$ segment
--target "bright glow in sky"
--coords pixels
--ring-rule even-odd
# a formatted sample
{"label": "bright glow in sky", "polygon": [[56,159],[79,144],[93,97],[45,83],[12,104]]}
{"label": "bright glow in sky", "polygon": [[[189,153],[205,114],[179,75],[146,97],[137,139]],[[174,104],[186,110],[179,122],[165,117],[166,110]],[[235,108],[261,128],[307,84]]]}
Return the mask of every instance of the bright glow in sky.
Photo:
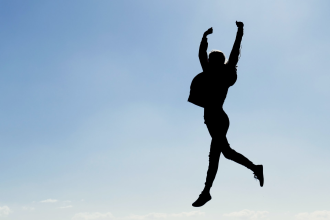
{"label": "bright glow in sky", "polygon": [[[208,1],[174,0],[159,1],[147,0],[136,1],[130,0],[74,0],[68,1],[14,0],[0,2],[0,150],[0,219],[17,220],[152,220],[156,219],[175,220],[260,220],[330,220],[330,163],[329,156],[330,106],[329,41],[330,37],[329,14],[330,2],[326,0],[261,1],[253,0]],[[224,106],[231,123],[228,133],[228,139],[232,148],[245,155],[255,163],[264,165],[265,184],[262,189],[249,170],[221,156],[218,174],[211,192],[213,199],[201,208],[191,207],[203,187],[207,169],[210,138],[203,120],[203,109],[187,102],[191,79],[202,70],[198,59],[198,49],[203,32],[212,26],[215,32],[209,37],[209,50],[220,49],[228,56],[236,35],[236,19],[245,23],[241,58],[238,64],[238,81],[230,89]]]}

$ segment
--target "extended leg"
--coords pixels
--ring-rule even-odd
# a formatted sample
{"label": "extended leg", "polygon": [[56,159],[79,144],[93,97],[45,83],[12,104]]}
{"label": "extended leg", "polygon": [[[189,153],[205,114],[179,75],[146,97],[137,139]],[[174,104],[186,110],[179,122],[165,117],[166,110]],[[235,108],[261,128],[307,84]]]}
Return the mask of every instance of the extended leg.
{"label": "extended leg", "polygon": [[207,201],[211,200],[210,189],[211,188],[217,172],[221,151],[221,146],[223,143],[217,139],[212,139],[209,156],[209,165],[204,189],[197,200],[192,204],[194,207],[198,207],[203,206]]}
{"label": "extended leg", "polygon": [[218,170],[219,161],[221,153],[221,145],[227,144],[226,143],[222,141],[222,142],[217,139],[212,139],[209,157],[209,165],[208,169],[207,174],[204,191],[209,192],[212,186]]}

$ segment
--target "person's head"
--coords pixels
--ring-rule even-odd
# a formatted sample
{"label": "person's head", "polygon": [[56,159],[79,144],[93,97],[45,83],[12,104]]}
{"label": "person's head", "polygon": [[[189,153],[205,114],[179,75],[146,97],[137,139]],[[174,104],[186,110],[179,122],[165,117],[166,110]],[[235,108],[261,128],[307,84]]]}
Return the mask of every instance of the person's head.
{"label": "person's head", "polygon": [[217,66],[225,64],[225,60],[226,60],[225,56],[223,52],[219,50],[212,50],[209,54],[209,63],[213,66]]}

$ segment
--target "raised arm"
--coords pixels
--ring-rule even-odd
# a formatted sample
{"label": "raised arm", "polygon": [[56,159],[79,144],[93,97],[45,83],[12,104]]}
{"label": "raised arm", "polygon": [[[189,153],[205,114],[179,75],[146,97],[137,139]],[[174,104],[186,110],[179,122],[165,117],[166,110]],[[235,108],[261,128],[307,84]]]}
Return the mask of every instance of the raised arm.
{"label": "raised arm", "polygon": [[213,33],[213,31],[212,27],[208,29],[203,35],[202,41],[201,41],[199,49],[199,58],[203,71],[206,71],[208,64],[207,50],[208,46],[207,38],[206,38],[209,34]]}
{"label": "raised arm", "polygon": [[241,22],[237,22],[236,20],[236,24],[238,28],[236,38],[231,52],[229,57],[228,64],[231,65],[236,66],[236,65],[238,62],[240,51],[241,42],[243,34],[243,28],[244,24]]}

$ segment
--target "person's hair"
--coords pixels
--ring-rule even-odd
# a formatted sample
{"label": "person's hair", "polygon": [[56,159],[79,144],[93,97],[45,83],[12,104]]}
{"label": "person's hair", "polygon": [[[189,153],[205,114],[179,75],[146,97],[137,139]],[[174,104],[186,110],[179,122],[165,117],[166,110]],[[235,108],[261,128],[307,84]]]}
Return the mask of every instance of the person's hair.
{"label": "person's hair", "polygon": [[224,64],[226,63],[226,58],[223,52],[219,50],[212,50],[209,54],[209,62],[211,63],[216,62],[216,63],[220,62]]}

